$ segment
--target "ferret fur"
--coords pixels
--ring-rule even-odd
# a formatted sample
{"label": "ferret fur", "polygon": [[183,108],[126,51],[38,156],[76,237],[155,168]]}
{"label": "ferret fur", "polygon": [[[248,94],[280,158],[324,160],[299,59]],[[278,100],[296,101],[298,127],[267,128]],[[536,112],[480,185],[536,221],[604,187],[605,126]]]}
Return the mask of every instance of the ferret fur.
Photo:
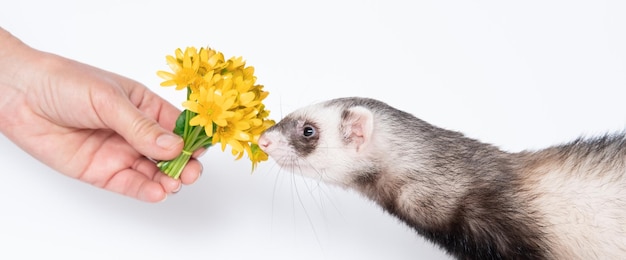
{"label": "ferret fur", "polygon": [[331,100],[301,108],[291,113],[263,134],[259,140],[259,146],[284,169],[332,184],[356,190],[377,203],[385,210],[458,259],[626,259],[626,139],[623,134],[608,135],[592,139],[580,139],[564,145],[554,146],[543,150],[514,153],[505,152],[494,146],[466,137],[460,133],[439,128],[377,100],[366,98],[351,97]]}

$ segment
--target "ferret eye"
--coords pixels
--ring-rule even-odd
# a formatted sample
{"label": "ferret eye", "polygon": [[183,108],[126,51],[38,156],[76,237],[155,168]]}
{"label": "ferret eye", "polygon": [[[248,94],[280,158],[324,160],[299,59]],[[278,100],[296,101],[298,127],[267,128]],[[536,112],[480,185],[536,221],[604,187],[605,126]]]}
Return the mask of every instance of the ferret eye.
{"label": "ferret eye", "polygon": [[316,131],[315,128],[309,125],[307,125],[303,127],[303,133],[302,133],[304,137],[309,137],[315,135]]}

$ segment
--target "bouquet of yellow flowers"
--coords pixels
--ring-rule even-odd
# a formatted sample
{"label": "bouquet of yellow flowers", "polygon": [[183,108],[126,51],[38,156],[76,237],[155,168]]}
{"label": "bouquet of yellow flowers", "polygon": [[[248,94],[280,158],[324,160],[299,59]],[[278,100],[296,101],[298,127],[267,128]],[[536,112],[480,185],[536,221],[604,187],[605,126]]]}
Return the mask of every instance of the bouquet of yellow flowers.
{"label": "bouquet of yellow flowers", "polygon": [[275,121],[268,119],[269,113],[262,102],[270,93],[263,90],[263,86],[257,84],[253,66],[246,66],[241,57],[225,60],[223,54],[210,48],[203,48],[187,47],[184,52],[180,49],[176,49],[175,56],[170,55],[166,56],[166,61],[173,72],[159,71],[156,74],[164,80],[160,86],[176,86],[176,90],[187,89],[187,100],[182,103],[184,110],[177,119],[173,132],[181,136],[184,140],[184,148],[180,155],[169,161],[161,161],[157,163],[159,169],[176,180],[196,149],[205,148],[220,143],[223,152],[227,144],[231,147],[232,153],[238,161],[246,152],[252,163],[253,171],[259,162],[267,160],[268,156],[259,148],[257,142],[260,135],[263,131],[275,124]]}

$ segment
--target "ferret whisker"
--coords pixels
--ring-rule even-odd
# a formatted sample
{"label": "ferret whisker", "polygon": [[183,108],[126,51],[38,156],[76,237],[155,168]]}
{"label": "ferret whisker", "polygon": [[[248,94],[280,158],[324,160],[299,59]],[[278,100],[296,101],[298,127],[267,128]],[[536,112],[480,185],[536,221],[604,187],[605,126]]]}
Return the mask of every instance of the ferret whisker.
{"label": "ferret whisker", "polygon": [[[271,220],[270,227],[274,227],[274,215],[275,211],[276,195],[278,184],[279,179],[281,175],[280,173],[281,173],[282,168],[279,167],[275,177],[273,190],[272,193],[272,198],[271,209],[272,215]],[[270,170],[274,168],[273,167],[277,165],[276,162],[270,169]]]}
{"label": "ferret whisker", "polygon": [[335,210],[337,212],[343,217],[342,213],[334,202],[330,195],[324,190],[324,187],[329,188],[323,180],[328,178],[331,176],[327,176],[327,171],[318,169],[315,165],[308,161],[302,160],[306,162],[311,169],[316,173],[316,176],[309,178],[316,183],[315,188],[320,195],[318,196],[319,204],[318,208],[321,210],[322,214],[326,219],[325,211],[323,203],[323,199],[326,198],[330,203]]}
{"label": "ferret whisker", "polygon": [[322,199],[324,198],[328,199],[336,212],[342,214],[337,206],[332,199],[330,195],[328,195],[322,187],[328,187],[323,181],[324,179],[329,178],[326,171],[318,169],[315,165],[310,162],[309,161],[297,158],[293,158],[291,163],[287,165],[297,165],[299,169],[295,170],[293,167],[290,169],[292,173],[302,173],[304,167],[312,169],[312,171],[316,173],[315,176],[308,176],[312,178],[304,178],[304,174],[298,174],[303,180],[307,180],[315,182],[315,188],[311,188],[311,186],[307,185],[309,192],[314,199],[313,192],[315,190],[320,194],[324,196],[318,196],[319,203],[320,204],[316,203],[317,208],[320,209],[322,215],[326,218],[325,212]]}
{"label": "ferret whisker", "polygon": [[316,171],[319,173],[318,178],[311,179],[316,182],[316,188],[314,189],[318,191],[318,194],[319,203],[318,207],[322,213],[322,215],[328,223],[327,215],[325,214],[326,210],[324,203],[324,199],[329,202],[333,209],[341,216],[344,221],[345,219],[339,207],[335,203],[334,199],[330,195],[328,189],[331,186],[326,185],[322,180],[326,177],[322,177],[327,174],[322,171]]}
{"label": "ferret whisker", "polygon": [[[320,250],[324,251],[319,235],[309,212],[306,208],[299,191],[298,186],[295,182],[296,174],[291,174],[292,176],[292,181],[294,189],[293,189],[295,192],[301,207],[305,214],[306,218],[313,233]],[[306,183],[307,180],[301,175],[296,175],[300,177],[302,181],[306,187],[308,187]]]}

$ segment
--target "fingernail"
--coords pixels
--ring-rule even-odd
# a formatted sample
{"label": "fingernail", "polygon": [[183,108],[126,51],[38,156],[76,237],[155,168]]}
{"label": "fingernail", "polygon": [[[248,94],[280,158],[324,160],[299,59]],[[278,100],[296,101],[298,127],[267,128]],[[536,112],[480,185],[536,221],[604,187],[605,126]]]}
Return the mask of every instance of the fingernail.
{"label": "fingernail", "polygon": [[198,177],[190,184],[192,184],[198,181],[198,180],[202,175],[203,171],[203,167],[204,166],[200,165],[200,171],[198,173]]}
{"label": "fingernail", "polygon": [[202,176],[204,168],[202,164],[200,164],[200,170],[198,175],[199,177]]}
{"label": "fingernail", "polygon": [[176,146],[184,140],[178,136],[177,136],[169,134],[161,134],[156,140],[156,144],[160,147],[166,149],[171,149],[175,146]]}
{"label": "fingernail", "polygon": [[182,187],[182,182],[179,182],[178,185],[178,187],[172,191],[172,193],[176,193],[180,191]]}

